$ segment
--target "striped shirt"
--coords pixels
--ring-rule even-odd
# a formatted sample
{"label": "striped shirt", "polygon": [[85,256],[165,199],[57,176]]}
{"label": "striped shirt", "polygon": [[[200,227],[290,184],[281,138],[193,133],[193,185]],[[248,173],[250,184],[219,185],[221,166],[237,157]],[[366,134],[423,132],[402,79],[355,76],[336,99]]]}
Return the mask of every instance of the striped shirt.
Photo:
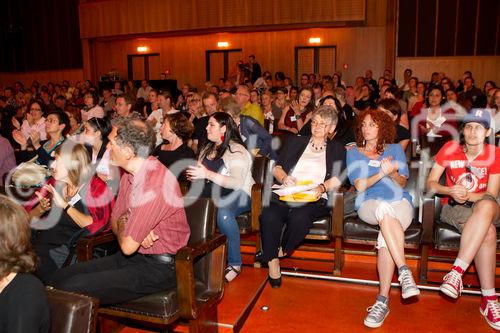
{"label": "striped shirt", "polygon": [[136,175],[125,173],[122,177],[120,183],[120,189],[112,215],[112,219],[116,219],[125,214],[129,215],[124,231],[124,236],[130,236],[134,241],[141,243],[152,229],[159,238],[148,250],[140,246],[138,252],[142,254],[174,254],[181,248],[187,244],[190,235],[190,231],[183,205],[183,200],[179,185],[175,176],[153,156],[145,160]]}

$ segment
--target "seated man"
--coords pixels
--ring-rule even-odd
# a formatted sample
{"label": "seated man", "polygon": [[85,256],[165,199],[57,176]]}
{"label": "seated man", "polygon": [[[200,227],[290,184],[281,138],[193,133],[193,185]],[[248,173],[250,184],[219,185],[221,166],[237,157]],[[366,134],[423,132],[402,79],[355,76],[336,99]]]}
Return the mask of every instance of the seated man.
{"label": "seated man", "polygon": [[123,302],[156,292],[174,287],[176,282],[174,259],[176,252],[187,243],[190,233],[189,227],[184,209],[182,196],[176,177],[155,158],[148,157],[154,147],[154,132],[150,125],[136,119],[118,122],[109,136],[111,162],[127,171],[121,178],[119,193],[111,217],[112,229],[118,240],[121,250],[114,255],[74,265],[60,270],[55,273],[50,284],[59,289],[83,293],[100,299],[101,304],[110,304]]}
{"label": "seated man", "polygon": [[[475,109],[463,119],[463,129],[464,145],[454,141],[447,142],[440,150],[436,156],[436,161],[430,173],[427,183],[428,190],[446,196],[443,200],[443,206],[441,214],[441,220],[456,227],[461,232],[460,249],[452,269],[444,278],[440,290],[449,297],[458,298],[462,290],[462,276],[470,264],[474,260],[480,283],[482,296],[480,310],[491,327],[500,330],[500,308],[495,291],[495,272],[497,237],[495,225],[500,224],[498,199],[500,180],[500,148],[485,143],[485,139],[490,135],[491,116],[487,110]],[[446,172],[446,186],[439,185],[439,180],[443,172]]]}

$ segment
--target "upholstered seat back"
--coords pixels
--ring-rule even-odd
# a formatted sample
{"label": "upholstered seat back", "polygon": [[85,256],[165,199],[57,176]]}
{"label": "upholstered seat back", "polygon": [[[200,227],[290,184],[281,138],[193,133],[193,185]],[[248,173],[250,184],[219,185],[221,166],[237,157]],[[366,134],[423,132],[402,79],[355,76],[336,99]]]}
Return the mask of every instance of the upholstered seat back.
{"label": "upholstered seat back", "polygon": [[[205,238],[214,234],[216,229],[216,218],[217,210],[211,199],[207,198],[198,198],[191,204],[185,208],[186,213],[191,233],[188,244],[193,244]],[[204,284],[208,281],[208,268],[210,257],[211,255],[200,258],[195,264],[195,274],[196,280]],[[191,202],[190,198],[185,199],[186,204]]]}
{"label": "upholstered seat back", "polygon": [[82,295],[47,287],[46,291],[50,308],[51,324],[51,332],[56,333],[88,333],[95,332],[96,328],[98,304],[98,300],[94,298]]}

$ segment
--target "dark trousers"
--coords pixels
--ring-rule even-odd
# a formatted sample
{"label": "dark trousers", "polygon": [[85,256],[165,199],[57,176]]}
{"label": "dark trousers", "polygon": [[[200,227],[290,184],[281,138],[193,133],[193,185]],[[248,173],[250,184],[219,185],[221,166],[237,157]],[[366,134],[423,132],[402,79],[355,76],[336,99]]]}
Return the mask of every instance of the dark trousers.
{"label": "dark trousers", "polygon": [[50,251],[57,247],[57,246],[46,244],[34,244],[35,250],[39,258],[39,262],[35,274],[42,282],[46,283],[49,279],[52,274],[59,268],[54,260],[50,257]]}
{"label": "dark trousers", "polygon": [[138,298],[150,294],[175,287],[176,283],[175,265],[161,263],[152,258],[137,254],[128,257],[119,252],[113,255],[73,265],[59,270],[54,273],[49,284],[59,289],[81,293],[98,298],[103,305],[119,303]]}
{"label": "dark trousers", "polygon": [[321,200],[316,203],[309,203],[299,207],[291,207],[281,204],[273,202],[267,207],[263,209],[260,219],[260,229],[262,244],[262,261],[267,262],[278,257],[278,248],[281,246],[284,253],[289,253],[297,247],[307,234],[312,226],[314,221],[319,218],[330,215],[331,208],[327,206],[325,201]]}

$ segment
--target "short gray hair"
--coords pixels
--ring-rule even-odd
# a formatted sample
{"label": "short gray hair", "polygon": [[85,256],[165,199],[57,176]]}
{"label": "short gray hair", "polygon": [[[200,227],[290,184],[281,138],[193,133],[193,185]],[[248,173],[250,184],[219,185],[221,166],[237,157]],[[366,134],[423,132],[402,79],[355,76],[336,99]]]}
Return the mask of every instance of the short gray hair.
{"label": "short gray hair", "polygon": [[154,149],[156,141],[156,136],[154,131],[150,124],[138,119],[123,119],[114,124],[116,125],[117,129],[116,143],[121,146],[129,147],[134,151],[135,156],[145,158],[149,156]]}
{"label": "short gray hair", "polygon": [[333,124],[337,124],[338,122],[338,118],[337,113],[333,107],[328,105],[322,105],[317,108],[313,113],[311,119],[316,116],[320,116],[324,120]]}

